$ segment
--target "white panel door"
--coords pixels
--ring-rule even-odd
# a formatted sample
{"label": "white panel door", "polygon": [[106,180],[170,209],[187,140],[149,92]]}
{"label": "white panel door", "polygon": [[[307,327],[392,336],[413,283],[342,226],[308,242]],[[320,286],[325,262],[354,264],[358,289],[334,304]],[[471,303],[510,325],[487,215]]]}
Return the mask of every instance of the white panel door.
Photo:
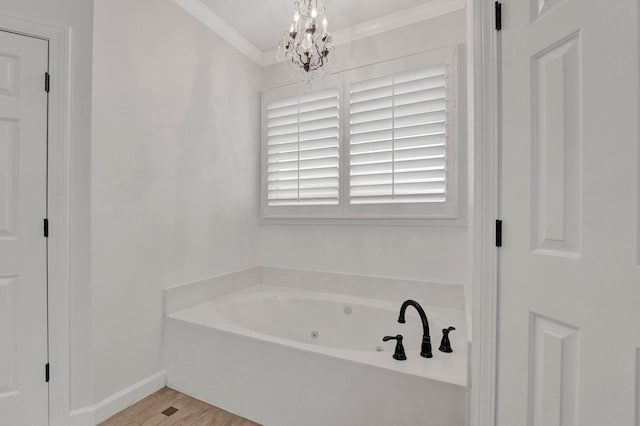
{"label": "white panel door", "polygon": [[42,426],[48,424],[48,385],[45,381],[45,365],[47,361],[47,293],[46,240],[43,235],[43,220],[46,216],[47,158],[47,95],[44,89],[44,76],[48,66],[48,41],[0,31],[0,426]]}
{"label": "white panel door", "polygon": [[636,384],[640,341],[640,286],[638,214],[639,177],[638,170],[638,0],[503,0],[502,5],[502,141],[501,212],[504,223],[500,260],[497,422],[499,426],[629,426],[638,425]]}

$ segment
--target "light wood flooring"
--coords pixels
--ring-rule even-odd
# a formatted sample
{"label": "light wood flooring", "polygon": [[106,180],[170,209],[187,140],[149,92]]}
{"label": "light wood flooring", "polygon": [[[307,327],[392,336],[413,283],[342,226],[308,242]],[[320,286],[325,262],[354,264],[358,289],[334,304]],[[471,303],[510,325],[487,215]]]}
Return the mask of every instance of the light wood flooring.
{"label": "light wood flooring", "polygon": [[260,426],[258,424],[188,396],[172,389],[165,387],[105,421],[98,426],[153,426],[157,425],[168,426]]}

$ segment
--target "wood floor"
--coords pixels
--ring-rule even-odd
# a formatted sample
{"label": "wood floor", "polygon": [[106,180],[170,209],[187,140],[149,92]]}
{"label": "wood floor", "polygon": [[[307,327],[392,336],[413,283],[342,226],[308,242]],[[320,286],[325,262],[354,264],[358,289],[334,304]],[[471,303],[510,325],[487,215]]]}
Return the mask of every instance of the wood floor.
{"label": "wood floor", "polygon": [[153,426],[157,425],[168,426],[260,426],[258,424],[190,397],[172,389],[165,387],[100,424],[99,426]]}

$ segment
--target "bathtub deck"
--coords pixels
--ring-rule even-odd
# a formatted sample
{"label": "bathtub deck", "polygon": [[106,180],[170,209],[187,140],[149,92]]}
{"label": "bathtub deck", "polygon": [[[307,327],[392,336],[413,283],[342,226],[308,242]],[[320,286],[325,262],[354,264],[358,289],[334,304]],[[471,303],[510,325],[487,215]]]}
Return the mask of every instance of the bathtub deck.
{"label": "bathtub deck", "polygon": [[164,388],[153,394],[100,424],[100,426],[124,426],[159,425],[164,426],[175,425],[192,426],[261,426],[256,423],[210,405],[169,388]]}

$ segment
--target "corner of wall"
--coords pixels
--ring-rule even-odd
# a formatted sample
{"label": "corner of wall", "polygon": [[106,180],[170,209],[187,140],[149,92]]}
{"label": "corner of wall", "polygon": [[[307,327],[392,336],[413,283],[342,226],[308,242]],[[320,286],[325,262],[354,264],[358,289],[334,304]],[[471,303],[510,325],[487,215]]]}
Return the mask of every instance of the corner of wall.
{"label": "corner of wall", "polygon": [[71,411],[69,417],[69,426],[94,426],[102,422],[148,396],[164,387],[166,383],[166,372],[162,370],[112,395],[95,405]]}

